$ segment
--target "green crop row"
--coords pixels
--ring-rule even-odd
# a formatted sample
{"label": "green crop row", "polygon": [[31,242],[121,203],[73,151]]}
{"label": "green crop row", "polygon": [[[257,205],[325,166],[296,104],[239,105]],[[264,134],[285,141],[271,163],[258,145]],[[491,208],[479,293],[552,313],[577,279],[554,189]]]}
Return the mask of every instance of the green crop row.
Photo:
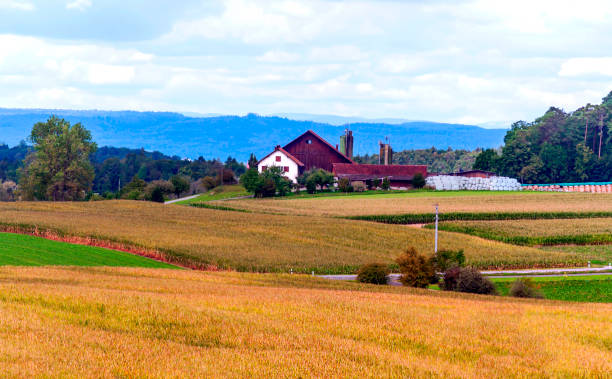
{"label": "green crop row", "polygon": [[[474,227],[451,224],[440,224],[439,229],[445,231],[467,234],[483,238],[521,246],[541,246],[564,245],[584,245],[607,244],[612,243],[612,234],[591,234],[569,235],[535,236],[512,236],[500,234],[489,230],[484,230]],[[433,228],[433,225],[425,225],[426,228]]]}
{"label": "green crop row", "polygon": [[[529,220],[552,219],[573,219],[596,218],[603,218],[612,217],[612,212],[451,212],[439,214],[439,221],[482,221],[505,220]],[[353,220],[360,220],[391,224],[425,224],[435,222],[435,215],[431,213],[415,213],[413,214],[383,215],[365,215],[344,217]]]}
{"label": "green crop row", "polygon": [[251,211],[249,210],[230,207],[225,206],[215,205],[209,203],[203,202],[199,202],[195,203],[191,203],[187,205],[198,208],[203,208],[210,209],[227,211],[231,211],[247,213],[251,213]]}

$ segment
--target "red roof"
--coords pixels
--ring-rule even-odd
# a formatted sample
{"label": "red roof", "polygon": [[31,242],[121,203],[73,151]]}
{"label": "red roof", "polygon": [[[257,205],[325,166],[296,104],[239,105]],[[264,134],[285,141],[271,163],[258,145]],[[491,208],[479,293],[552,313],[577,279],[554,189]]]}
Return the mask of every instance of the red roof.
{"label": "red roof", "polygon": [[355,162],[351,159],[342,153],[332,145],[313,131],[309,130],[304,133],[285,145],[285,149],[286,148],[306,134],[311,134],[311,135],[319,140],[329,147],[329,148],[342,157],[353,164],[355,164]]}
{"label": "red roof", "polygon": [[276,146],[275,150],[261,159],[257,162],[257,165],[270,156],[278,151],[279,151],[286,155],[289,159],[293,161],[299,166],[304,166],[304,165],[301,161],[285,150],[279,146]]}
{"label": "red roof", "polygon": [[333,172],[338,178],[347,177],[358,180],[362,180],[388,177],[389,179],[404,180],[411,180],[416,173],[420,173],[427,177],[427,165],[385,165],[363,164],[355,164],[333,163]]}

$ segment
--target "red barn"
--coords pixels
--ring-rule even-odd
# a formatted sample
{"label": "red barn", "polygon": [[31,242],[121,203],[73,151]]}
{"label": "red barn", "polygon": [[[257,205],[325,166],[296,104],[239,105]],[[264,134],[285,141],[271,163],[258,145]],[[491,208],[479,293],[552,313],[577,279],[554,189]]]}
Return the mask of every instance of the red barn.
{"label": "red barn", "polygon": [[333,170],[334,176],[338,178],[348,178],[351,182],[356,181],[362,181],[366,183],[373,181],[371,180],[388,178],[392,187],[400,187],[407,188],[411,187],[412,180],[415,174],[420,173],[424,178],[427,177],[427,165],[385,165],[363,164],[355,164],[333,163]]}
{"label": "red barn", "polygon": [[300,174],[313,168],[320,168],[331,172],[333,169],[333,163],[339,163],[354,164],[353,161],[311,130],[308,131],[287,144],[282,148],[304,164],[301,170]]}

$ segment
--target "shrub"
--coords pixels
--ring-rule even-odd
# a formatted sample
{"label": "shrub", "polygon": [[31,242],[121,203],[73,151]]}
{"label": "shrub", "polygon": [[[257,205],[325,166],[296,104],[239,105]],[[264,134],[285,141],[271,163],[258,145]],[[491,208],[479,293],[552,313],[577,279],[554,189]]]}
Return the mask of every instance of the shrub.
{"label": "shrub", "polygon": [[318,188],[322,189],[325,188],[330,188],[334,183],[334,178],[333,174],[325,170],[321,169],[313,169],[304,173],[304,174],[297,178],[298,183],[306,187],[308,193],[316,193]]}
{"label": "shrub", "polygon": [[182,175],[175,175],[171,177],[170,181],[174,187],[174,192],[177,197],[178,197],[183,193],[188,191],[190,187],[190,178]]}
{"label": "shrub", "polygon": [[387,265],[376,263],[371,263],[365,265],[361,267],[357,273],[357,280],[362,283],[379,284],[387,284],[388,278],[390,271]]}
{"label": "shrub", "polygon": [[340,178],[338,181],[338,189],[343,192],[352,192],[353,190],[353,188],[348,178]]}
{"label": "shrub", "polygon": [[431,258],[431,262],[437,272],[444,272],[450,268],[454,266],[463,267],[465,263],[465,257],[463,249],[455,251],[451,250],[441,250],[435,255]]}
{"label": "shrub", "polygon": [[458,278],[461,271],[461,267],[455,266],[449,268],[445,271],[443,275],[443,279],[440,285],[440,289],[448,291],[457,291],[457,286]]}
{"label": "shrub", "polygon": [[529,298],[536,298],[541,299],[545,297],[538,291],[536,286],[530,278],[518,278],[513,284],[510,290],[510,295],[514,297]]}
{"label": "shrub", "polygon": [[363,192],[366,190],[366,186],[364,182],[362,181],[356,181],[352,183],[352,186],[355,192]]}
{"label": "shrub", "polygon": [[205,190],[209,190],[216,187],[216,182],[214,178],[210,176],[205,176],[202,180],[202,185],[207,189]]}
{"label": "shrub", "polygon": [[472,267],[459,268],[459,274],[457,278],[456,291],[469,293],[494,295],[497,294],[495,286],[489,279],[485,277],[476,269]]}
{"label": "shrub", "polygon": [[161,203],[165,202],[164,201],[164,194],[162,188],[158,186],[156,186],[152,191],[152,192],[150,196],[150,201]]}
{"label": "shrub", "polygon": [[432,265],[431,266],[430,260],[421,255],[411,246],[406,252],[399,256],[396,261],[399,266],[400,272],[401,273],[400,280],[401,283],[406,286],[425,288],[429,285],[432,277],[436,275]]}
{"label": "shrub", "polygon": [[373,179],[371,182],[371,189],[376,190],[381,184],[381,180],[379,179]]}
{"label": "shrub", "polygon": [[412,186],[415,188],[419,189],[424,187],[426,183],[424,176],[420,173],[416,173],[413,177],[412,182]]}
{"label": "shrub", "polygon": [[[164,196],[174,193],[174,187],[172,183],[168,181],[162,180],[156,180],[151,182],[146,186],[145,191],[145,199],[157,202],[164,202]],[[155,194],[155,200],[153,199]],[[160,198],[160,193],[161,195],[161,201]]]}
{"label": "shrub", "polygon": [[381,185],[381,189],[385,190],[386,191],[390,189],[390,181],[388,177],[385,177],[382,181]]}

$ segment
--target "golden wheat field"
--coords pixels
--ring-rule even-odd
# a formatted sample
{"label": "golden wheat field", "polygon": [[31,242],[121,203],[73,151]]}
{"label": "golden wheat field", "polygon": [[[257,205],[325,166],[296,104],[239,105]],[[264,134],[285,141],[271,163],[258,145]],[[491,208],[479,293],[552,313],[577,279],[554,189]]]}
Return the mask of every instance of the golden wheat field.
{"label": "golden wheat field", "polygon": [[[360,221],[308,216],[289,216],[223,211],[180,206],[169,206],[145,202],[121,201],[72,203],[0,203],[0,225],[21,225],[26,229],[35,227],[78,236],[93,237],[161,251],[172,261],[209,264],[244,271],[290,271],[326,273],[353,273],[362,264],[378,261],[391,264],[397,256],[410,245],[425,253],[433,251],[433,231],[397,225],[389,225]],[[520,247],[461,234],[440,232],[440,247],[444,249],[464,249],[468,263],[480,267],[512,267],[573,265],[587,263],[573,253],[541,250],[527,247]]]}
{"label": "golden wheat field", "polygon": [[489,233],[508,236],[523,236],[534,237],[557,236],[565,236],[595,234],[612,234],[612,218],[592,218],[588,219],[564,219],[542,220],[513,220],[491,221],[465,221],[449,222],[449,224],[456,225],[462,227],[472,228]]}
{"label": "golden wheat field", "polygon": [[440,192],[421,192],[413,193],[333,197],[326,197],[303,199],[248,199],[217,202],[222,205],[261,212],[325,216],[348,216],[385,214],[426,213],[433,212],[433,204],[439,203],[440,212],[581,212],[612,211],[612,194],[560,193],[478,193],[472,194],[465,191],[448,193]]}
{"label": "golden wheat field", "polygon": [[339,283],[298,275],[219,273],[189,271],[113,268],[5,268],[0,268],[0,359],[4,377],[27,377],[41,376],[68,377],[416,377],[610,377],[612,372],[610,353],[612,342],[612,304],[576,304],[439,293],[433,291]]}

